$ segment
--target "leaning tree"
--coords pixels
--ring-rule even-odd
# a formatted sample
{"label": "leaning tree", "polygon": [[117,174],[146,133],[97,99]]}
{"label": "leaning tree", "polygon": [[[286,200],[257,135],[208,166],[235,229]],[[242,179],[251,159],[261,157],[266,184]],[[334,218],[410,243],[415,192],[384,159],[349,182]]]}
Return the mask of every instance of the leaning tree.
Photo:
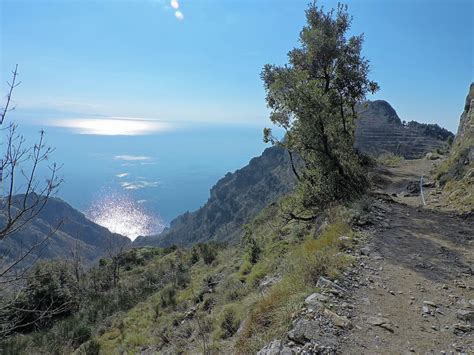
{"label": "leaning tree", "polygon": [[378,89],[377,83],[368,79],[369,62],[361,53],[364,35],[348,36],[352,19],[348,14],[346,5],[338,5],[337,9],[326,12],[313,2],[306,11],[306,23],[299,35],[300,45],[288,53],[289,63],[282,66],[266,64],[261,74],[266,92],[266,100],[271,112],[270,119],[274,125],[285,130],[284,138],[278,139],[269,128],[264,129],[264,140],[283,147],[289,152],[292,168],[298,181],[295,197],[297,202],[291,213],[292,218],[303,219],[310,219],[319,211],[334,202],[362,193],[367,185],[367,181],[362,156],[354,149],[355,123],[357,116],[356,106],[365,99],[368,93],[375,93]]}

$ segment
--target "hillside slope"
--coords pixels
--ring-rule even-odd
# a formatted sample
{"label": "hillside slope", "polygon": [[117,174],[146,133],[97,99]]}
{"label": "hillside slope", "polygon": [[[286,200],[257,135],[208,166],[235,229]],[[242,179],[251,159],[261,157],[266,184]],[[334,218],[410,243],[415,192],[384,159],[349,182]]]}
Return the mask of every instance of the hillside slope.
{"label": "hillside slope", "polygon": [[[107,229],[92,222],[81,213],[59,198],[50,198],[41,212],[27,225],[8,237],[0,243],[0,255],[7,255],[1,261],[7,263],[11,260],[16,258],[31,247],[46,239],[48,240],[33,251],[24,262],[24,264],[39,258],[45,259],[62,258],[68,257],[73,250],[79,252],[85,264],[90,264],[105,254],[107,248],[112,248],[130,243],[129,239],[121,235],[112,233]],[[2,211],[0,215],[0,224],[5,224],[5,216]],[[17,199],[22,198],[18,194]]]}
{"label": "hillside slope", "polygon": [[468,94],[465,101],[464,109],[461,115],[458,131],[453,144],[449,158],[439,166],[437,170],[438,174],[437,178],[444,191],[441,201],[450,209],[458,209],[466,211],[474,211],[474,83],[471,83]]}
{"label": "hillside slope", "polygon": [[[291,191],[295,183],[295,179],[290,167],[288,154],[279,148],[273,147],[265,150],[261,156],[251,160],[249,164],[233,173],[229,173],[211,189],[210,197],[206,204],[196,211],[184,214],[172,221],[170,227],[159,236],[141,237],[134,242],[133,246],[168,246],[173,244],[186,246],[210,240],[231,241],[241,236],[242,226],[258,214],[263,208]],[[366,154],[377,155],[388,152],[409,158],[420,157],[435,149],[444,147],[447,140],[452,134],[436,125],[427,125],[414,122],[404,126],[394,109],[384,100],[366,102],[358,107],[359,116],[356,133],[356,146]]]}
{"label": "hillside slope", "polygon": [[357,246],[348,251],[352,255],[351,264],[343,274],[328,281],[322,279],[301,304],[301,309],[292,316],[290,329],[260,350],[259,355],[275,354],[275,349],[283,353],[362,354],[408,354],[461,353],[470,354],[474,349],[474,308],[473,289],[474,259],[473,238],[474,220],[471,215],[459,215],[442,211],[432,206],[432,201],[428,200],[428,206],[424,208],[420,196],[405,196],[406,187],[409,182],[419,179],[421,175],[429,176],[433,161],[421,160],[405,161],[398,168],[377,169],[382,179],[363,210],[365,214],[356,224],[361,237]]}
{"label": "hillside slope", "polygon": [[182,245],[189,245],[211,240],[229,241],[239,236],[241,232],[241,227],[256,215],[262,209],[290,191],[294,185],[295,179],[290,167],[288,155],[284,150],[278,147],[272,147],[265,150],[261,156],[251,160],[248,165],[232,173],[228,173],[225,177],[218,181],[210,192],[210,197],[204,206],[194,212],[188,212],[172,221],[170,227],[157,237],[145,237],[137,238],[133,244],[134,246],[151,245],[168,246],[173,244]]}

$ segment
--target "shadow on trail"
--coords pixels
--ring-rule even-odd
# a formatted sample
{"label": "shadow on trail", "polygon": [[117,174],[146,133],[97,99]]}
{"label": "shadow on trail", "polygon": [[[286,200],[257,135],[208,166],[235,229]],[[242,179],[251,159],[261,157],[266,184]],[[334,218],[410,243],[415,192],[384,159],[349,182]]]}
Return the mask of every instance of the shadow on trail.
{"label": "shadow on trail", "polygon": [[422,274],[427,278],[437,282],[446,282],[457,278],[462,274],[473,274],[472,266],[473,264],[472,255],[469,251],[469,241],[473,239],[474,221],[472,217],[466,219],[443,212],[416,208],[394,202],[387,202],[392,211],[386,215],[390,220],[390,228],[378,231],[375,241],[375,248],[386,260],[395,265],[399,264],[416,272]]}

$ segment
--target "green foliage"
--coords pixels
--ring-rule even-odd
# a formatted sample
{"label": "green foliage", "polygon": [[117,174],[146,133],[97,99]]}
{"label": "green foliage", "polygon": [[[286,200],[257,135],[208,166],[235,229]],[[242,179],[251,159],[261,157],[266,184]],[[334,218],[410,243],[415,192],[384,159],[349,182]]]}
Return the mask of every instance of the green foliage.
{"label": "green foliage", "polygon": [[200,260],[200,256],[199,249],[197,246],[193,246],[191,250],[191,258],[190,260],[191,264],[195,264],[196,263]]}
{"label": "green foliage", "polygon": [[161,300],[161,307],[163,308],[176,306],[176,288],[172,285],[167,285],[161,292],[160,298]]}
{"label": "green foliage", "polygon": [[85,343],[81,348],[82,352],[81,350],[80,354],[91,355],[99,355],[100,353],[100,345],[97,341],[93,339]]}
{"label": "green foliage", "polygon": [[11,300],[2,300],[7,305],[5,310],[1,313],[3,317],[10,320],[11,327],[11,331],[20,332],[30,331],[35,328],[45,328],[50,326],[55,319],[62,318],[75,312],[79,306],[79,286],[70,265],[64,262],[56,261],[45,261],[39,263],[34,267],[26,280],[26,285],[15,299]]}
{"label": "green foliage", "polygon": [[248,288],[246,284],[240,280],[236,278],[228,278],[223,284],[222,289],[223,287],[224,299],[230,302],[232,302],[240,299],[244,297],[248,292]]}
{"label": "green foliage", "polygon": [[[274,137],[270,129],[264,129],[264,140],[285,147],[290,153],[295,151],[304,162],[304,168],[299,173],[295,171],[299,178],[295,208],[317,211],[325,208],[335,201],[349,198],[355,194],[362,193],[367,185],[362,159],[354,149],[354,137],[356,114],[355,105],[365,99],[366,93],[378,91],[378,85],[368,79],[369,63],[361,54],[363,39],[362,35],[345,38],[352,22],[345,6],[339,5],[336,11],[332,10],[326,13],[313,3],[306,11],[307,23],[300,34],[301,47],[293,49],[289,54],[289,64],[284,66],[266,65],[261,74],[267,94],[267,103],[272,111],[270,118],[273,124],[284,129],[286,133],[285,139],[281,141]],[[299,217],[296,212],[292,212],[293,217]]]}
{"label": "green foliage", "polygon": [[[98,353],[98,344],[93,338],[110,326],[111,317],[129,310],[152,294],[157,293],[162,299],[156,302],[159,307],[150,312],[152,319],[161,316],[163,307],[173,308],[177,302],[178,291],[189,284],[189,256],[173,247],[165,249],[157,248],[143,248],[130,250],[120,255],[117,259],[122,275],[117,285],[113,285],[109,271],[111,261],[104,258],[98,267],[92,268],[78,283],[69,264],[58,260],[39,263],[29,276],[25,290],[17,300],[10,316],[20,320],[17,331],[30,332],[33,328],[42,330],[38,332],[33,332],[31,337],[26,337],[27,341],[21,341],[15,336],[0,343],[0,347],[11,347],[17,350],[13,353],[25,353],[43,351],[47,353],[69,353],[79,348],[82,353]],[[41,317],[35,317],[35,312],[42,312],[46,314]],[[43,311],[51,308],[51,315]]]}
{"label": "green foliage", "polygon": [[467,170],[468,164],[465,163],[469,161],[468,157],[471,147],[468,147],[457,150],[452,156],[438,168],[437,179],[443,187],[448,181],[453,180],[461,180],[465,174]]}
{"label": "green foliage", "polygon": [[[258,271],[261,275],[278,272],[284,275],[282,280],[269,289],[263,298],[255,303],[245,322],[236,344],[238,353],[255,353],[268,341],[284,337],[291,326],[292,315],[301,305],[302,300],[315,285],[320,276],[336,278],[351,260],[343,251],[350,246],[355,235],[346,220],[350,214],[343,207],[333,209],[327,213],[329,224],[314,238],[314,230],[306,230],[299,224],[294,222],[290,229],[289,234],[285,239],[267,243],[262,260],[255,264],[247,280],[248,281],[253,273]],[[271,260],[277,260],[275,264],[271,264]],[[273,216],[273,221],[279,217]],[[304,233],[304,240],[300,241]],[[282,258],[279,263],[278,258]]]}
{"label": "green foliage", "polygon": [[[444,140],[451,144],[454,138],[454,134],[446,129],[441,127],[436,124],[432,124],[420,123],[415,121],[411,121],[405,124],[407,127],[412,128],[420,132],[424,135],[426,135],[440,140]],[[451,143],[448,142],[451,141]]]}
{"label": "green foliage", "polygon": [[221,246],[218,243],[214,242],[210,242],[206,243],[198,243],[197,247],[204,262],[208,265],[212,264],[216,259],[218,251],[218,250]]}
{"label": "green foliage", "polygon": [[261,256],[262,250],[262,248],[254,237],[250,227],[247,225],[248,226],[244,226],[244,230],[243,243],[244,244],[247,251],[250,263],[253,264],[257,263]]}
{"label": "green foliage", "polygon": [[226,339],[232,337],[237,331],[240,325],[240,320],[238,316],[237,312],[234,308],[229,306],[229,307],[224,308],[221,318],[220,326],[222,333],[222,338]]}

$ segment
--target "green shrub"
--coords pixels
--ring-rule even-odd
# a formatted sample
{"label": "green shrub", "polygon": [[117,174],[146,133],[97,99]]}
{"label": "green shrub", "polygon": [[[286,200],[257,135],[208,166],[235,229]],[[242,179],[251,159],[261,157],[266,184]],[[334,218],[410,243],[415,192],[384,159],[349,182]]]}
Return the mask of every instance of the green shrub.
{"label": "green shrub", "polygon": [[257,263],[261,256],[263,250],[253,235],[251,228],[247,225],[244,227],[245,231],[243,241],[244,244],[248,255],[248,258],[251,264],[253,264]]}
{"label": "green shrub", "polygon": [[88,355],[99,355],[100,353],[100,343],[93,339],[84,344],[83,345],[80,349],[79,353],[81,354]]}
{"label": "green shrub", "polygon": [[176,304],[176,288],[172,285],[167,285],[161,292],[160,297],[161,303],[161,307],[165,308],[170,306],[175,308]]}
{"label": "green shrub", "polygon": [[235,301],[240,299],[245,296],[248,292],[248,289],[246,285],[239,280],[235,278],[231,278],[227,279],[222,286],[224,294],[226,300],[231,301]]}
{"label": "green shrub", "polygon": [[53,324],[53,320],[67,316],[77,311],[79,306],[80,296],[78,284],[71,268],[65,263],[57,261],[45,261],[37,264],[28,276],[25,287],[13,302],[13,307],[7,307],[7,314],[3,316],[13,325],[15,331],[26,332],[35,328],[39,329],[49,327]]}
{"label": "green shrub", "polygon": [[193,246],[193,248],[191,250],[191,256],[190,260],[191,264],[193,264],[197,263],[200,259],[200,255],[199,248],[195,246]]}
{"label": "green shrub", "polygon": [[213,243],[199,243],[198,246],[201,256],[205,264],[209,265],[213,263],[217,256],[217,247],[218,246]]}
{"label": "green shrub", "polygon": [[246,258],[242,263],[239,270],[239,274],[241,275],[241,280],[245,280],[245,276],[247,276],[252,271],[252,267],[253,267],[252,263]]}
{"label": "green shrub", "polygon": [[223,311],[221,319],[220,326],[222,333],[222,338],[226,339],[232,337],[237,331],[240,325],[240,320],[238,317],[236,310],[232,307],[226,307]]}

